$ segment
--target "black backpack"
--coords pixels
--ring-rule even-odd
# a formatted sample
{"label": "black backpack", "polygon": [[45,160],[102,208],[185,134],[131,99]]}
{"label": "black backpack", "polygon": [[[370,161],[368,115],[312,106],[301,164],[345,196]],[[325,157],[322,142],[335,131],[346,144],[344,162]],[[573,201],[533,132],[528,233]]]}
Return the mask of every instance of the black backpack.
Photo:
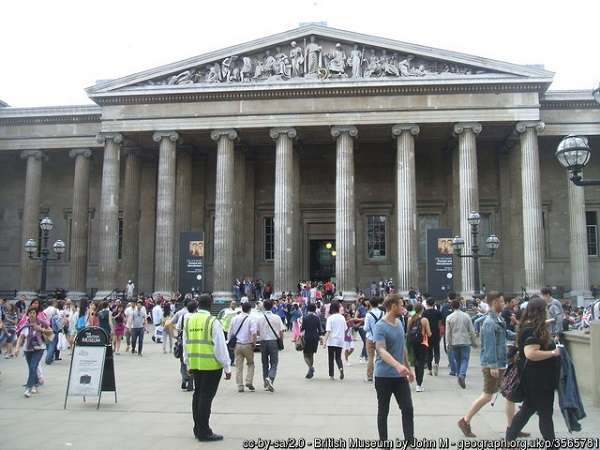
{"label": "black backpack", "polygon": [[408,331],[407,336],[408,342],[413,345],[420,343],[422,339],[422,328],[421,317],[417,320],[413,321]]}

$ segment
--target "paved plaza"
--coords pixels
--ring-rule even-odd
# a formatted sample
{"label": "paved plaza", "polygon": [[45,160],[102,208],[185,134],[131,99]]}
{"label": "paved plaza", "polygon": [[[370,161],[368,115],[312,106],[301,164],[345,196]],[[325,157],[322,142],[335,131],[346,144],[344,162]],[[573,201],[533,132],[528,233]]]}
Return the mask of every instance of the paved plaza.
{"label": "paved plaza", "polygon": [[[351,356],[352,366],[345,369],[347,379],[332,381],[327,377],[327,353],[320,348],[316,360],[316,378],[310,381],[303,378],[306,372],[301,353],[296,352],[286,335],[286,350],[281,354],[275,394],[262,391],[260,355],[256,353],[255,393],[238,393],[234,380],[222,381],[213,405],[211,424],[214,431],[225,436],[225,441],[214,443],[199,443],[192,435],[191,393],[180,391],[179,362],[170,355],[163,354],[161,346],[153,343],[147,334],[143,357],[122,354],[114,356],[118,393],[118,405],[111,392],[104,394],[99,412],[93,398],[84,404],[80,398],[70,397],[68,409],[64,411],[63,406],[69,363],[68,357],[50,366],[42,365],[46,382],[37,394],[28,399],[23,397],[26,365],[22,358],[0,361],[0,410],[1,450],[64,449],[80,450],[137,449],[151,450],[208,448],[233,450],[243,448],[244,440],[259,439],[305,438],[310,443],[315,438],[331,437],[375,439],[377,435],[376,420],[376,399],[373,385],[365,382],[365,364],[359,363],[357,353]],[[415,411],[415,431],[417,437],[434,439],[446,437],[453,443],[463,439],[455,423],[479,393],[482,386],[478,362],[479,353],[473,353],[467,381],[467,390],[461,390],[445,368],[440,370],[440,377],[425,376],[425,393],[412,392]],[[495,406],[487,406],[472,422],[474,432],[482,439],[501,439],[505,428],[504,399],[499,397]],[[597,437],[600,426],[600,409],[592,407],[588,399],[584,399],[588,417],[582,421],[583,431],[572,437]],[[392,400],[389,420],[390,438],[402,438],[400,412]],[[563,419],[556,408],[554,419],[558,437],[568,437]],[[525,430],[538,437],[537,419],[533,417]],[[443,353],[441,366],[445,366],[446,357]]]}

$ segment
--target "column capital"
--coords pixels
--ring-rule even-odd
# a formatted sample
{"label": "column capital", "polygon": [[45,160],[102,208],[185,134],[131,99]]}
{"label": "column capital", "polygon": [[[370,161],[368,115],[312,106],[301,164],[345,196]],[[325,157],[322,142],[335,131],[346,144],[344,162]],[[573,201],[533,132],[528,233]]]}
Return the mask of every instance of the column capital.
{"label": "column capital", "polygon": [[287,127],[278,127],[270,129],[269,133],[270,137],[274,140],[278,139],[279,135],[286,134],[288,138],[293,139],[297,138],[297,132],[295,128]]}
{"label": "column capital", "polygon": [[404,132],[410,132],[411,135],[416,136],[420,133],[420,129],[419,125],[412,123],[408,123],[404,124],[397,124],[392,127],[392,133],[393,137],[398,137]]}
{"label": "column capital", "polygon": [[238,134],[236,130],[234,129],[217,129],[211,131],[210,136],[213,141],[218,141],[224,135],[227,139],[232,141],[238,138]]}
{"label": "column capital", "polygon": [[85,158],[90,158],[92,154],[91,150],[87,148],[81,148],[79,149],[74,149],[70,150],[69,155],[70,158],[75,158],[78,156],[82,156]]}
{"label": "column capital", "polygon": [[175,143],[179,139],[179,135],[180,134],[175,131],[157,131],[153,133],[153,141],[158,143],[159,142],[163,139],[168,139],[172,142]]}
{"label": "column capital", "polygon": [[542,132],[543,131],[545,127],[545,123],[541,121],[521,121],[523,122],[518,122],[515,127],[515,129],[518,134],[522,134],[525,133],[528,128],[533,128],[536,133]]}
{"label": "column capital", "polygon": [[20,155],[21,159],[24,159],[33,158],[37,160],[42,160],[42,159],[46,160],[49,158],[40,150],[23,150]]}
{"label": "column capital", "polygon": [[459,122],[454,125],[453,129],[454,135],[459,135],[463,133],[467,130],[470,130],[476,135],[480,134],[482,130],[482,125],[477,122]]}
{"label": "column capital", "polygon": [[105,145],[108,140],[112,140],[115,144],[121,144],[123,141],[123,135],[120,133],[99,133],[96,137],[97,142]]}
{"label": "column capital", "polygon": [[349,136],[354,138],[358,136],[358,131],[357,127],[350,125],[343,125],[341,126],[332,126],[330,131],[333,138],[337,138],[344,134],[348,134]]}

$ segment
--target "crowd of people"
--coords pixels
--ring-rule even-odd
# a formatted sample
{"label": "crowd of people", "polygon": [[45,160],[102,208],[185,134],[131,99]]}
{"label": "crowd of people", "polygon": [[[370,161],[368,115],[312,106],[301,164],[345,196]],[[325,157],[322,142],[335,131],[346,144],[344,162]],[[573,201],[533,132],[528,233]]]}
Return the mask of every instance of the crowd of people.
{"label": "crowd of people", "polygon": [[[440,376],[442,349],[447,353],[449,373],[462,389],[466,389],[471,349],[479,346],[484,390],[456,425],[466,437],[475,437],[472,427],[473,417],[503,389],[504,376],[513,366],[519,368],[523,399],[506,399],[507,441],[528,435],[521,430],[535,412],[540,416],[540,432],[545,440],[555,439],[552,416],[555,392],[559,387],[558,375],[565,353],[560,344],[560,335],[571,323],[569,306],[553,298],[551,289],[543,288],[541,296],[520,298],[489,291],[484,299],[469,304],[452,292],[442,303],[412,290],[405,299],[394,292],[393,283],[376,284],[370,298],[360,293],[356,302],[345,302],[336,295],[334,283],[299,282],[297,293],[285,293],[278,299],[267,298],[254,302],[244,294],[216,316],[210,315],[212,299],[210,295],[174,295],[172,299],[140,297],[93,302],[87,301],[51,300],[45,304],[36,299],[26,306],[25,300],[0,303],[0,342],[5,358],[17,357],[22,350],[28,366],[25,397],[35,394],[44,382],[40,361],[51,364],[72,348],[76,332],[88,326],[102,327],[110,338],[115,355],[125,346],[125,353],[142,356],[144,352],[144,335],[151,333],[153,341],[162,346],[162,351],[180,359],[181,389],[193,392],[194,435],[202,442],[223,439],[209,428],[211,403],[223,374],[229,379],[234,369],[237,392],[255,392],[255,352],[260,351],[261,369],[259,379],[266,391],[275,393],[280,351],[285,347],[284,334],[289,333],[291,343],[302,355],[307,371],[304,378],[311,379],[319,375],[315,355],[321,346],[327,353],[327,376],[332,380],[344,380],[356,343],[359,347],[359,361],[365,363],[364,380],[374,385],[378,401],[377,422],[380,440],[386,440],[390,398],[393,393],[401,410],[404,438],[414,440],[414,422],[410,384],[415,381],[415,393],[425,393],[427,376]],[[516,413],[515,402],[522,406]],[[247,294],[241,282],[241,293]]]}

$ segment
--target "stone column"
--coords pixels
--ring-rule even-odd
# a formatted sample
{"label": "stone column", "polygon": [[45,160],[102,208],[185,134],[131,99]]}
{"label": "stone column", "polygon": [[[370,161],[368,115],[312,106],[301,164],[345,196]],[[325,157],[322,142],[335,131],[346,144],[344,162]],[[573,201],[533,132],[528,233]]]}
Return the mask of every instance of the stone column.
{"label": "stone column", "polygon": [[66,249],[70,252],[70,282],[68,296],[72,299],[77,300],[86,295],[87,266],[88,254],[89,210],[89,188],[90,158],[92,154],[90,149],[75,149],[70,151],[69,156],[75,159],[75,168],[73,190],[73,203],[71,221],[71,230],[70,249]]}
{"label": "stone column", "polygon": [[354,138],[358,136],[358,129],[353,126],[333,126],[330,133],[336,140],[336,268],[336,290],[342,292],[344,300],[352,301],[356,299],[356,238],[355,231],[356,227],[354,193],[355,189],[354,166],[354,154],[353,150]]}
{"label": "stone column", "polygon": [[173,131],[161,131],[153,133],[153,140],[159,143],[159,158],[157,192],[155,254],[155,263],[154,298],[161,296],[171,299],[174,289],[173,278],[174,270],[175,220],[175,192],[176,156],[176,142],[179,137],[178,133]]}
{"label": "stone column", "polygon": [[180,271],[179,262],[179,243],[180,233],[191,231],[192,203],[192,155],[190,151],[186,150],[177,150],[176,185],[175,204],[175,225],[174,248],[174,285],[179,289],[179,275]]}
{"label": "stone column", "polygon": [[126,149],[125,176],[124,181],[123,222],[122,268],[122,274],[120,281],[122,287],[126,286],[127,280],[132,280],[140,292],[141,290],[138,268],[139,250],[139,228],[141,209],[141,167],[140,154],[139,150],[133,149]]}
{"label": "stone column", "polygon": [[408,295],[410,288],[417,288],[419,283],[418,268],[418,241],[417,218],[416,191],[415,146],[414,140],[421,130],[417,124],[397,124],[392,129],[392,135],[397,138],[396,170],[397,234],[398,273],[397,288],[402,295]]}
{"label": "stone column", "polygon": [[274,128],[270,130],[270,135],[276,142],[275,183],[274,236],[274,291],[278,296],[283,291],[287,292],[294,289],[298,280],[294,280],[296,273],[294,265],[295,257],[296,238],[294,234],[295,213],[293,197],[294,191],[294,169],[293,140],[297,135],[295,128]]}
{"label": "stone column", "polygon": [[117,288],[118,250],[119,191],[120,187],[120,145],[124,139],[120,133],[103,133],[98,136],[98,142],[104,144],[104,155],[102,173],[100,209],[99,241],[98,270],[98,290],[94,298],[99,300],[108,296],[113,290]]}
{"label": "stone column", "polygon": [[570,181],[570,174],[567,173],[567,179],[569,198],[570,240],[569,248],[570,256],[571,286],[571,291],[569,295],[576,298],[577,302],[577,306],[585,306],[585,298],[592,298],[591,294],[589,276],[589,265],[587,249],[587,235],[585,211],[585,201],[584,188],[576,185]]}
{"label": "stone column", "polygon": [[521,156],[521,171],[522,189],[524,266],[525,272],[525,288],[528,293],[539,293],[544,284],[544,233],[542,212],[540,167],[538,147],[537,132],[542,131],[544,127],[543,121],[518,122],[515,129],[520,136]]}
{"label": "stone column", "polygon": [[233,271],[233,247],[235,240],[233,214],[234,192],[234,141],[238,136],[236,131],[232,129],[212,130],[211,137],[217,144],[217,158],[215,204],[215,216],[213,278],[213,297],[223,299],[228,301],[233,299],[232,285],[234,276]]}
{"label": "stone column", "polygon": [[25,194],[22,221],[22,229],[21,248],[22,250],[20,272],[20,289],[17,295],[19,297],[24,295],[29,299],[35,297],[40,285],[38,274],[39,261],[30,260],[28,255],[22,247],[28,239],[33,239],[38,240],[40,216],[40,194],[42,178],[42,160],[45,156],[40,150],[26,150],[21,153],[21,158],[27,161],[25,181]]}
{"label": "stone column", "polygon": [[244,231],[246,224],[245,222],[244,211],[246,188],[246,160],[245,149],[237,148],[234,152],[234,178],[233,182],[234,188],[234,205],[233,210],[234,232],[234,244],[233,261],[234,273],[233,278],[237,278],[241,279],[246,276],[251,276],[252,274],[247,272],[247,268],[244,263],[245,248],[246,237],[245,239]]}
{"label": "stone column", "polygon": [[[459,138],[458,158],[459,168],[459,194],[460,236],[465,240],[465,252],[470,252],[472,241],[470,226],[468,222],[468,217],[470,213],[479,210],[478,178],[476,144],[476,136],[481,132],[482,128],[481,124],[477,123],[457,123],[454,127],[454,132]],[[462,258],[461,263],[462,291],[463,295],[468,296],[473,295],[474,291],[474,282],[473,261],[469,258]]]}

